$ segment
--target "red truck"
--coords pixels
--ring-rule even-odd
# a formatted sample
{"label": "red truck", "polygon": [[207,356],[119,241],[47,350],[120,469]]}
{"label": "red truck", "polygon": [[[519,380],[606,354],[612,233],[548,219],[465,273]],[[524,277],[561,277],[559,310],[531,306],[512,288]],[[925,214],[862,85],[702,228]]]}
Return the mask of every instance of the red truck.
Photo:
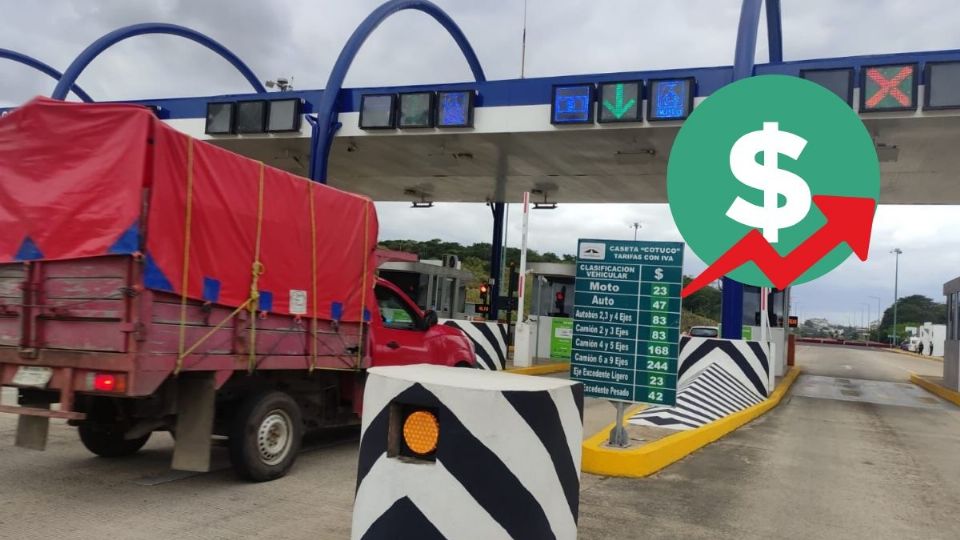
{"label": "red truck", "polygon": [[461,331],[438,324],[435,312],[423,312],[399,288],[375,276],[377,220],[371,200],[320,185],[184,135],[164,124],[148,109],[126,105],[73,104],[39,98],[0,119],[0,385],[17,387],[18,405],[0,405],[0,412],[18,414],[17,445],[43,450],[51,418],[67,419],[90,451],[108,458],[138,452],[155,430],[174,435],[173,469],[207,471],[213,435],[227,437],[232,465],[241,476],[256,481],[275,479],[290,470],[305,431],[358,422],[366,367],[430,362],[455,367],[476,367],[474,348]]}

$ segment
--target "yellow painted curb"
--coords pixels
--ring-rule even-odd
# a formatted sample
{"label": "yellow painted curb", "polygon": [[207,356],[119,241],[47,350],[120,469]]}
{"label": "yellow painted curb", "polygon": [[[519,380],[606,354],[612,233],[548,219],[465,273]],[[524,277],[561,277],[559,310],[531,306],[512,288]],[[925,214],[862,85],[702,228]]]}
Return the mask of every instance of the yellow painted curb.
{"label": "yellow painted curb", "polygon": [[567,372],[570,370],[570,362],[556,362],[558,363],[541,364],[528,367],[510,368],[504,370],[510,373],[532,375],[540,375],[556,373]]}
{"label": "yellow painted curb", "polygon": [[799,367],[792,367],[768,399],[758,404],[695,429],[676,433],[637,448],[617,449],[603,446],[612,424],[583,443],[583,453],[582,470],[596,475],[627,477],[641,477],[650,475],[679,460],[710,443],[715,441],[765,413],[777,405],[800,373]]}
{"label": "yellow painted curb", "polygon": [[943,363],[943,357],[939,357],[926,355],[921,355],[917,353],[909,351],[905,351],[898,349],[886,349],[894,352],[904,355],[927,360],[935,362]]}
{"label": "yellow painted curb", "polygon": [[918,375],[912,373],[910,378],[911,382],[938,396],[959,406],[960,406],[960,392],[954,391]]}

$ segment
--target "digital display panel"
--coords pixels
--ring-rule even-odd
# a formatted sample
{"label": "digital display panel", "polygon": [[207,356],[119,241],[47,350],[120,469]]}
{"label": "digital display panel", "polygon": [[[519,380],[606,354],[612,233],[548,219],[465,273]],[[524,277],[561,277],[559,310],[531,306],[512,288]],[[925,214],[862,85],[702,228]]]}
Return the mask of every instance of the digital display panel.
{"label": "digital display panel", "polygon": [[238,102],[236,116],[236,133],[261,133],[265,131],[266,111],[267,103],[264,101],[247,101],[243,102]]}
{"label": "digital display panel", "polygon": [[426,128],[433,127],[433,121],[434,117],[433,113],[434,95],[432,92],[421,92],[417,93],[410,93],[400,94],[399,109],[399,128]]}
{"label": "digital display panel", "polygon": [[840,69],[806,70],[801,71],[801,78],[817,83],[835,94],[848,104],[852,106],[853,83],[853,69],[845,68]]}
{"label": "digital display panel", "polygon": [[694,94],[694,78],[681,78],[679,79],[660,79],[648,81],[648,121],[675,120],[681,120],[687,118],[692,111]]}
{"label": "digital display panel", "polygon": [[927,63],[926,68],[925,103],[923,107],[927,109],[950,108],[960,108],[960,62],[951,62],[949,63]]}
{"label": "digital display panel", "polygon": [[272,132],[299,131],[301,123],[301,103],[300,99],[286,99],[282,100],[274,100],[269,102],[268,112],[267,131]]}
{"label": "digital display panel", "polygon": [[205,133],[210,134],[228,134],[233,133],[233,119],[235,107],[235,103],[208,103],[206,116]]}
{"label": "digital display panel", "polygon": [[473,127],[474,98],[475,94],[473,90],[467,91],[442,91],[438,93],[437,120],[437,127]]}
{"label": "digital display panel", "polygon": [[551,106],[551,124],[568,124],[589,123],[593,122],[593,94],[594,88],[592,84],[583,84],[581,85],[557,86],[553,87],[553,98]]}
{"label": "digital display panel", "polygon": [[917,77],[917,64],[896,65],[872,66],[862,68],[861,93],[861,112],[912,110],[916,108]]}
{"label": "digital display panel", "polygon": [[359,123],[361,129],[387,129],[395,127],[395,104],[396,96],[393,94],[373,94],[362,96]]}
{"label": "digital display panel", "polygon": [[597,118],[600,123],[617,122],[637,122],[642,120],[641,106],[642,102],[642,82],[638,81],[628,82],[604,83],[599,85]]}

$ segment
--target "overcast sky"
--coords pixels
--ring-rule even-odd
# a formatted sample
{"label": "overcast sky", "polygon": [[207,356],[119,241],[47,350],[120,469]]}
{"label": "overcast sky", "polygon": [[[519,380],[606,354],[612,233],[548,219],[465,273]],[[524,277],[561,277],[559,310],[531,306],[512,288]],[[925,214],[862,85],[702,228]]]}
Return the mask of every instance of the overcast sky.
{"label": "overcast sky", "polygon": [[[149,21],[171,22],[195,28],[231,48],[262,77],[293,76],[296,88],[322,88],[338,53],[357,24],[381,2],[362,0],[102,0],[25,2],[21,0],[0,0],[0,47],[25,52],[62,70],[87,44],[118,26]],[[722,65],[732,63],[740,0],[528,0],[525,73],[526,77]],[[877,295],[885,308],[892,301],[894,261],[889,249],[901,246],[900,294],[924,294],[942,302],[941,283],[960,275],[960,214],[955,207],[883,206],[878,213],[868,262],[852,259],[826,277],[796,288],[794,298],[802,317],[824,316],[845,324],[870,308],[875,319]],[[921,4],[899,0],[783,0],[784,55],[786,60],[866,54],[960,48],[956,24],[960,17],[960,1],[926,0]],[[245,92],[248,84],[223,60],[200,46],[170,36],[142,36],[116,45],[93,62],[78,82],[96,101]],[[471,80],[469,70],[449,36],[427,16],[406,11],[385,22],[363,47],[346,80],[348,86],[440,83]],[[553,211],[534,213],[531,219],[530,248],[572,254],[578,237],[632,238],[631,222],[642,221],[641,237],[653,240],[680,240],[666,205],[563,205]],[[523,0],[434,0],[456,20],[471,41],[490,80],[520,77]],[[380,205],[381,238],[445,239],[467,243],[490,240],[490,211],[482,205],[441,204],[430,210],[410,210],[405,203]],[[53,79],[13,63],[0,61],[0,106],[16,105],[38,94],[50,95]],[[509,244],[519,245],[519,205],[511,206]],[[758,61],[766,61],[765,30],[761,30]],[[694,273],[704,268],[700,261],[691,261],[685,272]],[[958,239],[947,249],[937,241],[942,238]]]}

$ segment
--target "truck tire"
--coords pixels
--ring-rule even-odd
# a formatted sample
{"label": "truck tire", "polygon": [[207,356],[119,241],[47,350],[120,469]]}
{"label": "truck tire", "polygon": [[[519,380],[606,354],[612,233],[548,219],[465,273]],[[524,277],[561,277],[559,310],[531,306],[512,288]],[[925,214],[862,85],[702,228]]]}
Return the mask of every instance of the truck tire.
{"label": "truck tire", "polygon": [[150,437],[150,433],[135,439],[124,439],[124,431],[120,426],[87,422],[82,422],[78,427],[79,436],[84,446],[93,453],[101,457],[114,458],[132,455],[141,449],[146,443]]}
{"label": "truck tire", "polygon": [[284,476],[292,466],[300,449],[303,432],[303,428],[300,409],[295,400],[287,394],[279,391],[271,391],[252,395],[244,400],[234,419],[229,436],[229,449],[232,466],[238,475],[248,480],[259,482],[268,481]]}

